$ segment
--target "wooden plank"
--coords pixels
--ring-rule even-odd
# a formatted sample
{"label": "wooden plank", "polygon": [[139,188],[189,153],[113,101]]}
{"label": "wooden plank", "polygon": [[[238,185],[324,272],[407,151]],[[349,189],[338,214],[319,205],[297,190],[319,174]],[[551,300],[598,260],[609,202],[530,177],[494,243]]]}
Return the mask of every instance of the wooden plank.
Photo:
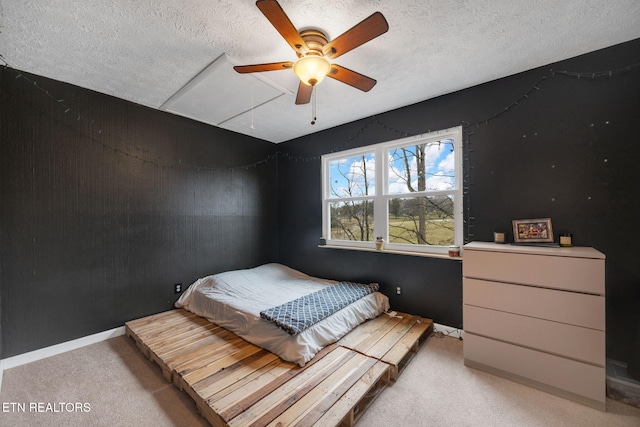
{"label": "wooden plank", "polygon": [[401,318],[395,318],[394,321],[395,325],[383,335],[375,337],[375,343],[372,338],[371,345],[367,348],[361,350],[367,355],[375,358],[380,359],[390,350],[391,350],[396,343],[408,332],[416,321],[415,317],[406,315]]}
{"label": "wooden plank", "polygon": [[190,330],[177,334],[173,337],[166,336],[164,339],[151,346],[159,356],[166,357],[177,350],[186,347],[190,347],[197,343],[201,340],[216,336],[216,332],[221,328],[211,324],[204,327],[194,328]]}
{"label": "wooden plank", "polygon": [[181,336],[196,333],[211,324],[196,322],[190,319],[182,318],[174,324],[149,331],[140,334],[144,339],[145,344],[151,348],[156,348],[163,347],[173,342],[181,337]]}
{"label": "wooden plank", "polygon": [[125,325],[125,335],[133,339],[136,344],[137,347],[147,356],[148,356],[148,350],[142,341],[128,326],[129,325]]}
{"label": "wooden plank", "polygon": [[285,373],[295,367],[293,365],[283,361],[279,358],[276,358],[268,364],[260,367],[239,380],[207,398],[205,402],[225,419],[230,419],[236,416],[252,404],[247,402],[247,392],[261,390],[280,377],[287,374]]}
{"label": "wooden plank", "polygon": [[201,336],[192,337],[189,341],[182,342],[170,351],[164,351],[164,349],[159,349],[158,355],[165,359],[169,360],[175,365],[179,364],[182,360],[189,359],[200,353],[206,353],[224,344],[234,340],[234,339],[239,340],[240,338],[234,335],[223,334],[217,330],[213,330],[202,334]]}
{"label": "wooden plank", "polygon": [[394,346],[380,359],[388,363],[396,365],[401,361],[408,352],[417,352],[416,344],[426,335],[431,335],[426,333],[432,330],[433,326],[433,322],[429,319],[421,319],[420,321],[413,324],[409,330],[400,339],[395,342]]}
{"label": "wooden plank", "polygon": [[223,418],[228,419],[232,419],[259,401],[265,396],[277,390],[292,378],[310,368],[316,363],[323,359],[325,355],[333,351],[337,345],[330,345],[321,350],[317,355],[302,368],[294,364],[288,362],[284,362],[273,370],[269,372],[269,376],[274,378],[258,388],[253,388],[253,384],[247,383],[245,390],[249,391],[243,399],[239,400],[230,408],[222,412]]}
{"label": "wooden plank", "polygon": [[[338,370],[301,399],[287,411],[270,423],[270,425],[284,425],[288,424],[288,419],[301,412],[290,424],[298,426],[310,426],[314,424],[371,368],[378,362],[374,359],[362,355],[358,355],[352,359],[352,363],[344,365]],[[302,407],[302,410],[296,411],[296,406]]]}
{"label": "wooden plank", "polygon": [[191,386],[201,398],[207,400],[213,395],[216,394],[247,376],[258,369],[269,364],[279,358],[275,354],[263,349],[231,365],[227,366],[222,370],[199,381]]}
{"label": "wooden plank", "polygon": [[[166,366],[166,369],[173,370],[173,357],[169,356],[173,351],[186,346],[185,340],[190,340],[198,341],[206,336],[215,337],[210,331],[203,328],[196,328],[188,330],[175,332],[170,328],[163,336],[155,336],[162,339],[148,346],[151,353],[151,358],[161,366]],[[221,345],[226,341],[215,338]],[[187,352],[193,354],[194,350],[188,349]]]}
{"label": "wooden plank", "polygon": [[342,345],[364,354],[368,354],[368,350],[380,340],[384,336],[391,330],[396,326],[400,319],[393,317],[379,326],[377,329],[368,331],[365,333],[359,332],[355,334],[360,335],[362,339],[356,345],[352,347],[341,344]]}
{"label": "wooden plank", "polygon": [[260,351],[260,347],[248,343],[244,344],[244,343],[236,348],[232,347],[228,350],[215,355],[219,357],[214,361],[204,366],[190,366],[182,370],[180,374],[188,384],[194,384],[202,379],[219,371],[251,355]]}
{"label": "wooden plank", "polygon": [[233,419],[228,421],[230,426],[241,426],[255,424],[260,425],[259,420],[265,424],[283,412],[297,400],[356,354],[352,351],[341,347],[336,347],[333,351],[327,354],[309,368],[305,367],[301,372],[277,389],[265,395],[253,405]]}
{"label": "wooden plank", "polygon": [[[278,416],[273,419],[270,413],[264,418],[258,421],[261,425],[265,422],[272,426],[293,425],[297,425],[299,420],[309,414],[325,396],[350,378],[350,372],[355,370],[364,363],[376,363],[369,358],[354,352],[349,359],[340,365],[321,381],[311,383],[304,391],[304,394],[300,393],[293,403],[287,401],[281,406],[286,406],[286,410],[282,411]],[[346,385],[351,386],[348,382]]]}
{"label": "wooden plank", "polygon": [[247,342],[236,336],[235,338],[225,340],[215,339],[211,339],[209,344],[200,348],[190,351],[186,350],[184,354],[176,354],[168,363],[178,374],[187,373],[189,368],[194,369],[200,366],[204,366],[218,359],[217,354],[232,348],[238,348],[242,345],[246,345]]}
{"label": "wooden plank", "polygon": [[131,321],[126,323],[127,326],[139,336],[145,338],[145,341],[155,333],[162,332],[181,324],[187,322],[189,323],[198,322],[198,319],[206,320],[199,317],[194,314],[182,309],[178,310],[174,310],[157,315],[151,316],[154,319],[147,320],[145,317],[144,321]]}
{"label": "wooden plank", "polygon": [[317,426],[337,426],[343,423],[351,427],[356,422],[367,407],[372,403],[382,390],[389,380],[389,365],[378,361],[365,375],[360,378],[356,384],[347,391],[316,423]]}
{"label": "wooden plank", "polygon": [[126,323],[131,329],[141,333],[150,327],[152,328],[156,325],[170,325],[174,321],[182,317],[187,317],[193,319],[199,317],[192,313],[182,309],[177,309],[152,315],[142,318],[130,321]]}
{"label": "wooden plank", "polygon": [[377,334],[380,329],[388,322],[392,322],[394,318],[385,313],[373,319],[367,321],[361,324],[348,333],[341,339],[338,342],[339,345],[349,348],[356,348],[364,340],[365,340],[373,334]]}

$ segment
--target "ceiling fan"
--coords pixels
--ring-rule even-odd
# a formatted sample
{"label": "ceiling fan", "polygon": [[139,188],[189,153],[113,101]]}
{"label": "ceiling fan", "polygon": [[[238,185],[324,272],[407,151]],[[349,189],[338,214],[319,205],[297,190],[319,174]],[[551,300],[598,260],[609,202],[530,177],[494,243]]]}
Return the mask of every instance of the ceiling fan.
{"label": "ceiling fan", "polygon": [[292,69],[300,79],[295,104],[306,104],[310,102],[314,86],[320,83],[326,75],[363,91],[368,91],[376,84],[376,80],[341,66],[334,64],[329,61],[338,57],[384,33],[388,30],[388,24],[381,12],[376,12],[331,41],[328,41],[326,35],[319,30],[311,29],[298,32],[276,0],[257,0],[256,5],[281,35],[294,50],[299,59],[294,62],[290,61],[240,66],[234,66],[235,70],[240,73],[248,73]]}

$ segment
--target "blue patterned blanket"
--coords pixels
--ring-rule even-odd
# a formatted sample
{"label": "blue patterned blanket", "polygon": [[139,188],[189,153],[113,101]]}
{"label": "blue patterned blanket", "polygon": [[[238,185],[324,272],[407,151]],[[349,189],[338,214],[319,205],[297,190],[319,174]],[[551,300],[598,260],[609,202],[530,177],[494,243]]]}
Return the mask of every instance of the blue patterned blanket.
{"label": "blue patterned blanket", "polygon": [[260,317],[274,323],[291,335],[297,335],[309,327],[363,297],[377,291],[379,287],[378,283],[366,284],[361,284],[349,282],[340,282],[315,292],[272,308],[260,312]]}

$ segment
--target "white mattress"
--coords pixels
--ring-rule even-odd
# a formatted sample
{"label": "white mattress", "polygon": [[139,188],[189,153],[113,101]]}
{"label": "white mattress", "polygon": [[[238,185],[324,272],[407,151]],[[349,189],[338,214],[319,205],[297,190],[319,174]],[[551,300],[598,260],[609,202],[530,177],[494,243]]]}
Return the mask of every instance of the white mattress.
{"label": "white mattress", "polygon": [[271,322],[260,318],[260,312],[269,308],[277,306],[336,283],[336,281],[316,278],[279,264],[267,264],[251,269],[226,272],[199,279],[190,286],[175,304],[179,308],[183,308],[233,332],[246,340],[276,354],[285,360],[304,366],[320,349],[338,340],[357,325],[368,319],[376,317],[389,309],[389,299],[379,292],[372,293],[319,322],[297,335],[290,335]]}

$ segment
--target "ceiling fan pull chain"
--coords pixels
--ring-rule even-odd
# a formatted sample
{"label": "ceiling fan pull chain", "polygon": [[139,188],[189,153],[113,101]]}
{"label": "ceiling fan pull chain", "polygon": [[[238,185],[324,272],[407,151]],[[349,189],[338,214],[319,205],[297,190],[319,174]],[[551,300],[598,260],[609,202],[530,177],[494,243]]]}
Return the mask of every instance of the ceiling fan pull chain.
{"label": "ceiling fan pull chain", "polygon": [[316,121],[317,117],[316,116],[316,106],[317,90],[317,86],[314,85],[312,88],[313,101],[312,104],[312,116],[311,125],[314,125]]}

